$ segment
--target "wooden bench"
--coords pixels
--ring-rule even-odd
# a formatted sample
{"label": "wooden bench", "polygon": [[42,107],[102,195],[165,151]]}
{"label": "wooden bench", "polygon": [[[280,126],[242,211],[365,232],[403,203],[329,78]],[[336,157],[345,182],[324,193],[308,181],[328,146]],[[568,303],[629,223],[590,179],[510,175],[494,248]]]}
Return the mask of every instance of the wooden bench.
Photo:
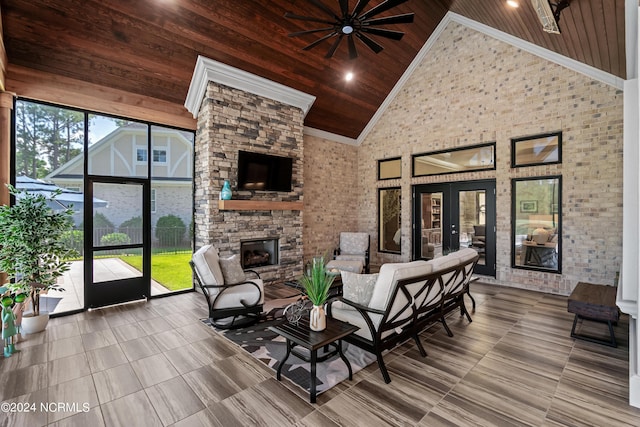
{"label": "wooden bench", "polygon": [[[614,347],[617,347],[613,328],[613,324],[617,323],[619,316],[619,311],[616,305],[616,287],[579,282],[568,298],[568,312],[575,313],[575,316],[571,333],[571,337]],[[607,323],[609,328],[610,340],[605,340],[582,334],[577,334],[575,331],[578,319],[585,319],[594,321]]]}

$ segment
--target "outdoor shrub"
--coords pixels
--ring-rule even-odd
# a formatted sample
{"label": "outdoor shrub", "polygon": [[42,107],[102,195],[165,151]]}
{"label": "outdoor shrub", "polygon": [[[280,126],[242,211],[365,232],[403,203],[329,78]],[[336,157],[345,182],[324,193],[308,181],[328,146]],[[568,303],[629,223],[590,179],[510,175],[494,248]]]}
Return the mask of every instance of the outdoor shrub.
{"label": "outdoor shrub", "polygon": [[103,236],[100,240],[101,246],[108,246],[126,244],[131,244],[131,239],[127,234],[121,233],[111,233]]}
{"label": "outdoor shrub", "polygon": [[127,229],[128,228],[132,228],[141,229],[143,225],[143,221],[141,216],[131,217],[130,219],[125,221],[119,226],[119,230]]}
{"label": "outdoor shrub", "polygon": [[93,221],[93,228],[96,229],[104,229],[109,231],[111,232],[116,229],[114,225],[104,214],[100,213],[96,213],[94,216]]}
{"label": "outdoor shrub", "polygon": [[165,246],[176,246],[180,244],[186,231],[186,226],[180,218],[174,215],[169,215],[159,218],[156,224],[156,231],[155,233],[156,237],[159,241],[160,245]]}
{"label": "outdoor shrub", "polygon": [[131,239],[133,241],[138,242],[142,242],[143,221],[141,216],[137,216],[123,222],[119,227],[119,232],[127,234]]}
{"label": "outdoor shrub", "polygon": [[75,250],[81,254],[83,253],[84,239],[84,232],[81,230],[70,230],[63,233],[61,239],[64,245]]}

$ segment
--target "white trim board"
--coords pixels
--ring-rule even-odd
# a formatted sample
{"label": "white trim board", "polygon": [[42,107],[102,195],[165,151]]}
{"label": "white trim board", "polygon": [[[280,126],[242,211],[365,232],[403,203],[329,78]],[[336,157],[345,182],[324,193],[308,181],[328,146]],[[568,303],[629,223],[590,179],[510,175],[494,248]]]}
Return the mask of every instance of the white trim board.
{"label": "white trim board", "polygon": [[211,81],[251,93],[281,102],[301,109],[305,117],[314,102],[316,97],[259,76],[199,55],[197,59],[192,78],[184,105],[194,118],[197,118],[206,90],[209,81]]}
{"label": "white trim board", "polygon": [[380,119],[393,100],[439,38],[450,22],[454,22],[489,36],[527,52],[607,84],[623,91],[624,80],[616,76],[557,53],[478,22],[462,16],[453,12],[448,12],[444,17],[390,92],[357,139],[358,146],[362,143]]}
{"label": "white trim board", "polygon": [[359,142],[355,139],[343,136],[338,134],[332,133],[315,128],[305,126],[302,132],[306,135],[313,136],[340,143],[357,146]]}

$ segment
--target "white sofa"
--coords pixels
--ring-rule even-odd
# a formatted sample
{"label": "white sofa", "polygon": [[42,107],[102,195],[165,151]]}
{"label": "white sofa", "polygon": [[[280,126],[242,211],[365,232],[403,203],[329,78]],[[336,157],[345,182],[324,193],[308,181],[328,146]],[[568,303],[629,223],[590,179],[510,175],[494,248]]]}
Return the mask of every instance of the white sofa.
{"label": "white sofa", "polygon": [[[382,352],[408,339],[413,338],[421,354],[426,357],[426,353],[417,335],[434,321],[441,321],[450,337],[452,334],[445,321],[445,314],[457,308],[472,321],[464,303],[464,294],[469,292],[469,282],[475,265],[479,257],[476,251],[469,247],[445,256],[426,261],[421,260],[404,263],[391,263],[382,265],[369,300],[357,302],[344,297],[331,303],[328,308],[328,312],[331,317],[359,326],[359,331],[343,339],[375,354],[383,377],[387,384],[391,381],[383,361]],[[349,287],[353,286],[343,273],[343,295],[348,296],[354,294]]]}

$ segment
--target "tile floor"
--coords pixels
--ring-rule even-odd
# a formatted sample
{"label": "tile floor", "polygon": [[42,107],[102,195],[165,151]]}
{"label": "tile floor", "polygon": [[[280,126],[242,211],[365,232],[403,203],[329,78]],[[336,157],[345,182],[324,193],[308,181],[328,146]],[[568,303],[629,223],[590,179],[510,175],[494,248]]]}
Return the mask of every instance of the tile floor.
{"label": "tile floor", "polygon": [[[628,325],[625,318],[615,329],[620,346],[616,349],[569,338],[573,316],[566,312],[566,298],[527,291],[472,283],[472,290],[478,304],[471,324],[454,313],[449,322],[455,336],[449,339],[438,323],[421,335],[429,356],[424,359],[410,342],[384,356],[393,382],[384,385],[375,363],[317,398],[318,404],[310,404],[305,393],[287,380],[276,382],[274,372],[199,321],[207,314],[201,294],[192,293],[53,319],[44,333],[25,337],[18,345],[21,352],[0,362],[0,402],[29,404],[30,412],[0,413],[0,426],[241,426],[252,425],[279,426],[356,426],[408,425],[425,426],[529,425],[538,426],[583,425],[609,426],[640,425],[640,410],[627,405],[628,371]],[[292,290],[275,286],[268,291],[270,298],[281,298]],[[584,328],[604,331],[602,325],[594,324]]]}

